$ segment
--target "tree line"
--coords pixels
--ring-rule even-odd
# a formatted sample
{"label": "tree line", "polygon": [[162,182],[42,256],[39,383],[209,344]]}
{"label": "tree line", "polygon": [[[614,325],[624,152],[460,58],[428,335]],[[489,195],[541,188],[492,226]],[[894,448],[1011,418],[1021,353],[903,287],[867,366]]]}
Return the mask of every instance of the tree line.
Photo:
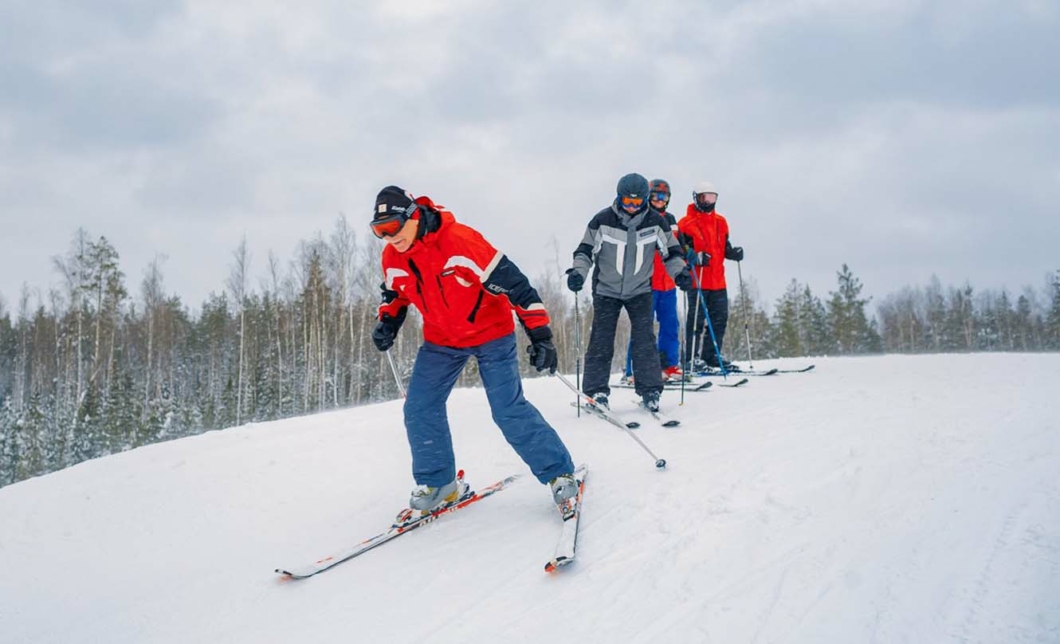
{"label": "tree line", "polygon": [[[359,238],[343,216],[330,232],[300,243],[294,257],[284,262],[270,251],[258,271],[245,239],[233,250],[223,291],[212,293],[194,312],[165,285],[165,257],[155,257],[135,286],[120,269],[118,250],[105,238],[77,231],[67,252],[53,259],[59,283],[45,293],[24,286],[12,308],[0,298],[0,486],[67,467],[81,461],[191,434],[397,398],[400,394],[387,357],[376,350],[370,339],[379,300],[379,241]],[[1060,350],[1060,270],[1042,295],[1028,288],[1014,300],[1006,291],[975,293],[970,285],[943,288],[936,278],[923,288],[906,288],[883,298],[871,315],[861,282],[845,264],[837,273],[836,288],[823,300],[795,279],[770,308],[759,299],[753,278],[743,292],[730,288],[731,312],[726,354],[731,360],[746,358],[748,338],[755,358],[900,352]],[[532,280],[551,315],[562,372],[574,372],[579,342],[584,346],[593,313],[584,293],[577,301],[566,289],[558,243],[554,265]],[[398,376],[406,382],[422,337],[419,317],[411,312],[392,352]],[[473,360],[461,377],[461,386],[478,382]],[[620,327],[619,347],[628,339],[628,327]],[[523,361],[524,376],[538,375]],[[616,351],[617,370],[625,351]],[[522,352],[528,342],[518,333]]]}

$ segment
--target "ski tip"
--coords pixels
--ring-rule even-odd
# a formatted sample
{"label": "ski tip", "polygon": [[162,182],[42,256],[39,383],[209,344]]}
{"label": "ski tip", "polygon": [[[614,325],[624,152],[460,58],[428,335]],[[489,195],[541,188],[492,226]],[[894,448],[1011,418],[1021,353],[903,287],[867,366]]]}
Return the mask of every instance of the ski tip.
{"label": "ski tip", "polygon": [[573,559],[566,556],[560,556],[546,563],[544,569],[548,573],[552,573],[558,570],[558,569],[571,563]]}
{"label": "ski tip", "polygon": [[732,388],[739,387],[745,385],[750,382],[748,378],[743,378],[733,383],[728,383],[722,384],[719,386]]}

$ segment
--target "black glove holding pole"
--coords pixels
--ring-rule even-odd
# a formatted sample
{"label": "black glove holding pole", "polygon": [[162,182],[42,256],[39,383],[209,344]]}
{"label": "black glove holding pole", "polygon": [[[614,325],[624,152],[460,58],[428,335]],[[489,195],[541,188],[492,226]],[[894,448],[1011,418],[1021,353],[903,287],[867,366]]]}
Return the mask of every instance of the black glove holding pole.
{"label": "black glove holding pole", "polygon": [[539,372],[547,369],[550,374],[555,374],[558,364],[558,353],[552,341],[552,334],[549,325],[525,330],[532,344],[527,349],[529,354],[530,362]]}

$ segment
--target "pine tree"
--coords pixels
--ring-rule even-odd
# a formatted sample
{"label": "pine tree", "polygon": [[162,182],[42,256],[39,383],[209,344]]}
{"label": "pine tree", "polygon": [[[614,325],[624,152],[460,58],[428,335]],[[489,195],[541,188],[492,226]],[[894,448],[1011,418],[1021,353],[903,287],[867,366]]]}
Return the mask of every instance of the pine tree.
{"label": "pine tree", "polygon": [[132,448],[137,442],[141,415],[139,407],[139,400],[131,374],[119,365],[114,371],[112,384],[107,395],[104,414],[106,431],[106,453],[118,453]]}
{"label": "pine tree", "polygon": [[[45,453],[44,439],[48,431],[46,423],[47,418],[44,412],[40,394],[36,392],[31,395],[27,405],[20,418],[15,421],[18,429],[15,435],[17,456],[14,481],[23,480],[50,471],[47,466],[48,459]],[[57,465],[57,469],[64,465]]]}
{"label": "pine tree", "polygon": [[[726,344],[731,347],[727,352],[730,359],[741,360],[748,356],[750,360],[775,358],[778,354],[775,345],[775,330],[765,307],[759,300],[757,283],[753,277],[747,275],[742,293],[737,293],[736,299],[730,304],[730,316]],[[750,340],[750,352],[748,348],[748,336]],[[681,319],[683,324],[684,317],[682,314]]]}
{"label": "pine tree", "polygon": [[94,302],[94,311],[95,315],[92,352],[92,356],[88,373],[88,386],[95,385],[98,393],[104,393],[109,386],[110,370],[113,365],[114,340],[121,305],[127,295],[123,282],[124,275],[118,268],[119,254],[104,236],[97,241],[88,244],[86,268],[87,274],[85,285],[86,292]]}
{"label": "pine tree", "polygon": [[1041,348],[1035,346],[1034,322],[1032,318],[1033,312],[1030,300],[1026,295],[1021,294],[1017,300],[1014,316],[1014,349],[1022,351],[1029,351]]}
{"label": "pine tree", "polygon": [[946,350],[971,351],[977,349],[977,339],[975,330],[977,325],[973,301],[973,290],[970,284],[966,284],[962,289],[951,289],[946,315],[946,335],[947,339]]}
{"label": "pine tree", "polygon": [[71,452],[69,458],[72,463],[78,463],[104,454],[105,442],[103,438],[104,429],[99,391],[95,384],[90,381],[85,390],[82,403],[77,411],[78,421],[73,427],[73,434],[70,447]]}
{"label": "pine tree", "polygon": [[17,336],[12,324],[10,316],[5,309],[5,305],[2,297],[0,297],[0,409],[8,398],[13,395],[14,381],[17,347]]}
{"label": "pine tree", "polygon": [[999,339],[998,349],[1004,351],[1012,351],[1016,350],[1016,332],[1015,328],[1016,324],[1015,315],[1010,298],[1006,290],[1002,290],[1001,294],[998,296],[995,308]]}
{"label": "pine tree", "polygon": [[804,355],[820,355],[828,352],[832,344],[829,331],[827,311],[821,300],[811,292],[810,285],[805,285],[800,295],[800,318],[802,329],[801,333],[804,344]]}
{"label": "pine tree", "polygon": [[832,337],[835,342],[838,352],[846,354],[868,353],[878,349],[881,343],[878,333],[869,323],[865,309],[871,298],[861,299],[860,294],[863,289],[861,282],[850,270],[847,264],[843,264],[841,270],[837,272],[838,290],[830,293],[831,297],[828,304],[828,319]]}
{"label": "pine tree", "polygon": [[16,434],[16,415],[10,405],[10,399],[5,397],[0,403],[0,487],[15,482],[15,473],[18,457],[17,447],[18,441]]}
{"label": "pine tree", "polygon": [[1050,285],[1051,289],[1051,301],[1050,308],[1045,320],[1045,335],[1048,348],[1052,350],[1060,350],[1060,269],[1052,277]]}
{"label": "pine tree", "polygon": [[803,326],[801,321],[800,306],[800,286],[796,280],[792,279],[784,293],[777,301],[773,320],[773,342],[779,356],[797,356],[805,354],[805,345],[802,335]]}

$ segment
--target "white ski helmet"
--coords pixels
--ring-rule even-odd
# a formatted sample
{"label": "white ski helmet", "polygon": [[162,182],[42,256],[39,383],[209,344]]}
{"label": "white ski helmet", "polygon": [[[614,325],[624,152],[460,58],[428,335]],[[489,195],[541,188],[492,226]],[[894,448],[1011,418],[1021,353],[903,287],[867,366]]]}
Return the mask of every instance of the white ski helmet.
{"label": "white ski helmet", "polygon": [[716,195],[718,194],[718,190],[714,184],[708,181],[700,181],[695,185],[692,195],[694,200],[700,193],[712,193]]}
{"label": "white ski helmet", "polygon": [[693,202],[697,209],[706,212],[712,211],[714,207],[714,202],[709,203],[701,202],[700,196],[706,194],[711,194],[715,195],[715,202],[718,194],[718,191],[714,184],[708,181],[701,181],[696,184],[693,190],[692,195]]}

